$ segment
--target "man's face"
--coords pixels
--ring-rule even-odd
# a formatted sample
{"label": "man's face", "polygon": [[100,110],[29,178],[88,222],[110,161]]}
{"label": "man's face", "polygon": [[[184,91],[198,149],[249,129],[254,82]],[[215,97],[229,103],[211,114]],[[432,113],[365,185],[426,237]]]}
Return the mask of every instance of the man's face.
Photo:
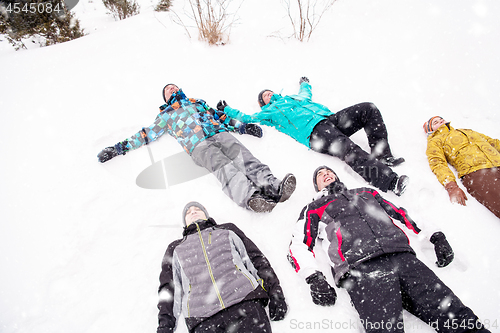
{"label": "man's face", "polygon": [[274,94],[274,92],[268,90],[266,91],[262,94],[262,98],[264,102],[264,106],[265,105],[269,104],[271,98]]}
{"label": "man's face", "polygon": [[165,100],[168,101],[173,93],[175,93],[179,91],[179,89],[176,85],[172,84],[168,84],[164,89],[164,92]]}
{"label": "man's face", "polygon": [[430,127],[432,131],[436,131],[439,127],[446,123],[446,122],[443,118],[439,117],[435,117],[431,122]]}
{"label": "man's face", "polygon": [[318,189],[318,191],[320,191],[324,188],[332,183],[337,179],[335,175],[331,170],[326,169],[322,169],[317,173],[316,177],[316,181]]}
{"label": "man's face", "polygon": [[202,220],[206,220],[207,218],[204,212],[199,207],[195,206],[191,206],[187,211],[185,216],[186,226],[190,226],[189,225],[197,220],[201,219]]}

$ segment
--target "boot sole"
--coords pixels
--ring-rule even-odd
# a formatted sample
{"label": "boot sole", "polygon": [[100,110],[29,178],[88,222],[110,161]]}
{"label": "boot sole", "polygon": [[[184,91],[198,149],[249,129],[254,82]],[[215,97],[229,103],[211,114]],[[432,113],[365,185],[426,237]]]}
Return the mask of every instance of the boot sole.
{"label": "boot sole", "polygon": [[269,201],[263,198],[257,197],[258,198],[253,198],[249,200],[248,205],[251,210],[255,212],[261,213],[262,212],[271,212],[277,204],[274,202]]}
{"label": "boot sole", "polygon": [[280,191],[282,194],[279,200],[280,203],[285,201],[288,200],[293,193],[296,187],[296,179],[294,175],[292,174],[287,174],[284,178],[284,179],[280,185]]}

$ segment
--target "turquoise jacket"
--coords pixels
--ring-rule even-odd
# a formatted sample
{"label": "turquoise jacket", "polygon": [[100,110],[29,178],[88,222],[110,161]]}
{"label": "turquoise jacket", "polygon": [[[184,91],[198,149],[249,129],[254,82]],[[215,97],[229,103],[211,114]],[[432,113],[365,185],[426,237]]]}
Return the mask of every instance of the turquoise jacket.
{"label": "turquoise jacket", "polygon": [[290,136],[299,142],[310,148],[309,140],[314,127],[321,121],[334,114],[325,106],[311,101],[312,93],[311,86],[308,82],[303,82],[300,87],[298,95],[282,96],[275,93],[271,98],[270,103],[262,107],[262,111],[256,113],[252,115],[247,115],[236,109],[230,108],[228,105],[223,111],[230,117],[246,123],[258,123],[275,127],[277,130]]}

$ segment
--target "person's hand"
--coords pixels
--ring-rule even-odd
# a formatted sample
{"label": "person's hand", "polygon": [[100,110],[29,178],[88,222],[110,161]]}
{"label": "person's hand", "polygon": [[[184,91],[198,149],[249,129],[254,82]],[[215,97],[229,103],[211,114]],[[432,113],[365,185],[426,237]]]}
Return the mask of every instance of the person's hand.
{"label": "person's hand", "polygon": [[283,293],[281,289],[278,290],[278,291],[269,296],[270,297],[269,306],[269,311],[270,319],[273,321],[278,321],[284,319],[285,316],[287,312],[287,306]]}
{"label": "person's hand", "polygon": [[224,111],[225,107],[228,106],[225,100],[220,100],[217,104],[217,110],[225,112]]}
{"label": "person's hand", "polygon": [[112,147],[107,147],[105,148],[97,155],[98,159],[99,162],[103,163],[113,158],[118,155],[114,146]]}
{"label": "person's hand", "polygon": [[452,203],[455,202],[459,203],[461,205],[466,206],[466,203],[467,197],[463,190],[459,188],[459,187],[455,181],[451,181],[445,185],[445,189],[446,189],[449,195],[450,200]]}
{"label": "person's hand", "polygon": [[306,77],[301,77],[299,81],[299,85],[303,83],[304,82],[305,82],[309,83],[309,79]]}
{"label": "person's hand", "polygon": [[324,276],[321,272],[317,271],[317,272],[313,274],[306,278],[306,282],[310,285],[310,290],[313,302],[318,305],[327,306],[334,305],[336,301],[337,295],[335,289],[329,285]]}
{"label": "person's hand", "polygon": [[430,241],[434,246],[437,259],[436,263],[438,267],[445,267],[453,261],[454,257],[454,253],[444,234],[441,232],[436,232],[431,236]]}
{"label": "person's hand", "polygon": [[125,142],[120,142],[115,145],[110,147],[108,147],[104,148],[97,156],[99,162],[103,163],[117,156],[118,155],[125,155],[127,151]]}
{"label": "person's hand", "polygon": [[262,129],[261,127],[255,124],[250,124],[242,123],[240,127],[239,128],[239,133],[242,134],[247,134],[260,138],[263,136]]}

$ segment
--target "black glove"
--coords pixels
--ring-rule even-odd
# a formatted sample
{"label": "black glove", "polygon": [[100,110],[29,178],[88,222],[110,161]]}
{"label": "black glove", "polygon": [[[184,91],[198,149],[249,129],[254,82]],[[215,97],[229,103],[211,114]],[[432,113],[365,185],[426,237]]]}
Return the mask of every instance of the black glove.
{"label": "black glove", "polygon": [[309,83],[309,79],[306,77],[301,77],[299,81],[299,85],[303,83],[304,82],[305,82]]}
{"label": "black glove", "polygon": [[336,301],[337,295],[335,289],[329,285],[324,276],[321,272],[317,271],[315,273],[306,278],[306,282],[310,285],[311,294],[313,302],[318,305],[327,306],[334,305]]}
{"label": "black glove", "polygon": [[445,267],[453,261],[454,257],[454,253],[444,234],[441,232],[436,232],[431,236],[430,241],[433,245],[434,244],[437,261],[436,263],[438,267]]}
{"label": "black glove", "polygon": [[115,145],[110,147],[107,147],[100,152],[97,156],[99,162],[103,163],[117,156],[118,155],[125,155],[128,150],[126,147],[126,143],[124,142],[120,142]]}
{"label": "black glove", "polygon": [[220,100],[217,104],[217,110],[222,111],[224,111],[225,107],[228,106],[225,100]]}
{"label": "black glove", "polygon": [[283,294],[283,292],[280,287],[279,290],[275,291],[272,295],[269,295],[270,299],[269,304],[269,311],[270,319],[273,321],[278,321],[284,319],[285,316],[287,311],[287,305],[285,301],[285,298]]}
{"label": "black glove", "polygon": [[263,134],[262,132],[262,128],[259,126],[255,124],[250,124],[242,123],[239,128],[239,133],[242,134],[248,134],[256,137],[261,138]]}

